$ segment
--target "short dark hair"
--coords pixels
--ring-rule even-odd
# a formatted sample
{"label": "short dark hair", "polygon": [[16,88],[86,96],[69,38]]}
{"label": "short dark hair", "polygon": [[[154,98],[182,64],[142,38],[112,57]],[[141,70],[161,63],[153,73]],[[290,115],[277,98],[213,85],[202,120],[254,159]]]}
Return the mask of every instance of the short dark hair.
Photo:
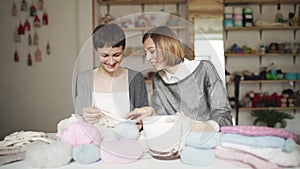
{"label": "short dark hair", "polygon": [[124,50],[126,43],[125,33],[124,32],[121,27],[114,23],[108,23],[110,24],[100,25],[99,25],[94,29],[93,34],[93,45],[96,51],[98,47],[99,48],[102,48],[106,46],[109,47],[118,47],[122,46],[123,51]]}

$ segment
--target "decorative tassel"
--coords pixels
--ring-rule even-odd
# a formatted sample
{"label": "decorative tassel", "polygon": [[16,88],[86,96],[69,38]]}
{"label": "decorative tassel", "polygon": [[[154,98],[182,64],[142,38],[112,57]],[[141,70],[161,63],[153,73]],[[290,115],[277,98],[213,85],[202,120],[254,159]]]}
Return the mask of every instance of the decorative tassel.
{"label": "decorative tassel", "polygon": [[41,62],[42,60],[42,54],[40,49],[38,47],[35,52],[35,62]]}
{"label": "decorative tassel", "polygon": [[26,0],[22,0],[21,5],[21,11],[27,11],[27,4]]}
{"label": "decorative tassel", "polygon": [[47,12],[45,11],[43,15],[42,20],[43,25],[48,25],[48,21],[49,21]]}
{"label": "decorative tassel", "polygon": [[28,35],[28,45],[31,46],[32,46],[32,38],[30,32]]}
{"label": "decorative tassel", "polygon": [[17,49],[14,54],[14,62],[19,62],[20,60],[19,59],[19,55]]}
{"label": "decorative tassel", "polygon": [[15,3],[13,3],[12,8],[12,16],[17,16],[17,8]]}
{"label": "decorative tassel", "polygon": [[38,45],[38,35],[35,31],[34,36],[33,45],[36,46]]}
{"label": "decorative tassel", "polygon": [[28,66],[32,66],[32,59],[30,53],[29,51],[27,59],[27,64]]}
{"label": "decorative tassel", "polygon": [[49,54],[50,56],[51,52],[49,41],[47,43],[46,52],[48,56]]}

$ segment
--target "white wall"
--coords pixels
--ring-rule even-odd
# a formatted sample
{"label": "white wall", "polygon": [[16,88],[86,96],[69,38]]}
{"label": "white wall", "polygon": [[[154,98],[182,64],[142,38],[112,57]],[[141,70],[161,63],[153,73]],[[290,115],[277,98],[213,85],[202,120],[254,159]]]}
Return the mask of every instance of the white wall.
{"label": "white wall", "polygon": [[[1,110],[0,117],[0,139],[4,136],[14,131],[27,130],[50,132],[56,132],[57,123],[62,119],[67,117],[74,111],[72,99],[72,76],[75,62],[79,49],[85,40],[86,34],[90,33],[89,26],[91,29],[91,1],[84,0],[86,8],[82,9],[83,4],[83,0],[44,0],[49,17],[49,26],[37,29],[40,37],[40,48],[42,51],[43,61],[40,63],[33,62],[33,67],[26,66],[26,61],[28,50],[31,51],[31,55],[34,56],[35,47],[28,47],[27,43],[27,36],[22,36],[22,43],[16,46],[13,40],[13,35],[17,20],[11,16],[11,9],[13,1],[17,3],[21,2],[17,0],[2,0],[0,3],[0,19],[2,23],[0,30],[0,51],[1,55],[0,60],[0,106]],[[49,38],[52,54],[48,57],[45,52],[46,43],[45,39]],[[18,64],[13,62],[13,56],[17,46],[21,60]],[[17,18],[23,18],[27,16],[22,14]],[[31,1],[28,1],[28,5],[31,5]],[[89,19],[84,20],[81,16]],[[78,26],[79,24],[84,26]]]}

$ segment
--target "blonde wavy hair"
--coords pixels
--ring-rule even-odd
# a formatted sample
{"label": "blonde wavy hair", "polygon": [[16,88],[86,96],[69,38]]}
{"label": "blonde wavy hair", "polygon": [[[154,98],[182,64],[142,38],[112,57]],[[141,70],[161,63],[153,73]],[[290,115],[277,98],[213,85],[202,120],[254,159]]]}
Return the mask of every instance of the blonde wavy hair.
{"label": "blonde wavy hair", "polygon": [[146,39],[150,38],[154,41],[155,46],[163,56],[162,61],[165,61],[166,65],[171,66],[173,66],[183,62],[185,55],[184,49],[182,44],[173,30],[166,26],[158,26],[160,27],[155,27],[151,29],[144,34],[142,39],[142,43],[143,43],[147,40]]}

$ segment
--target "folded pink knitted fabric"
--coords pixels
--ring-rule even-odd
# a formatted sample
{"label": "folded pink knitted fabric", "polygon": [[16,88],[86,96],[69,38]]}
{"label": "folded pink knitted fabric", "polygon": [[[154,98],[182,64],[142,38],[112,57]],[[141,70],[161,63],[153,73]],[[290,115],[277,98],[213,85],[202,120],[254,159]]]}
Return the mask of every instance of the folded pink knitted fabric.
{"label": "folded pink knitted fabric", "polygon": [[225,126],[221,127],[221,132],[224,133],[238,134],[250,136],[275,136],[283,138],[290,138],[296,140],[297,136],[293,133],[289,131],[282,129],[268,127],[262,126]]}
{"label": "folded pink knitted fabric", "polygon": [[143,151],[142,145],[136,140],[134,140],[126,138],[122,138],[119,140],[112,140],[104,141],[101,145],[100,149],[101,159],[104,162],[114,164],[121,164],[134,162],[141,158]]}
{"label": "folded pink knitted fabric", "polygon": [[215,154],[217,158],[227,161],[230,161],[239,162],[243,164],[249,165],[249,167],[256,169],[282,169],[282,168],[272,162],[266,161],[253,155],[243,152],[225,148],[221,147],[218,147],[214,149]]}

